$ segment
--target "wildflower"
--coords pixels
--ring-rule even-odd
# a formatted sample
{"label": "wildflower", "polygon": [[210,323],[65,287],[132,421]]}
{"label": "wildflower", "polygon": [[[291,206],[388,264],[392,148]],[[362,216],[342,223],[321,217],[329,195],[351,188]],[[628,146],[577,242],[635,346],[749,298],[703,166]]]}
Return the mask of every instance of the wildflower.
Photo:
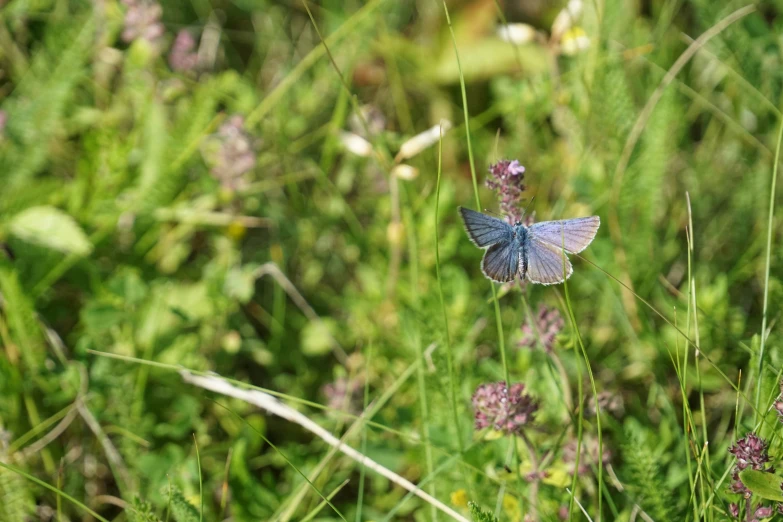
{"label": "wildflower", "polygon": [[236,115],[228,119],[210,139],[217,149],[211,159],[211,173],[221,184],[225,188],[232,190],[240,188],[245,184],[243,176],[255,167],[256,159],[251,136],[244,129],[244,120],[242,116]]}
{"label": "wildflower", "polygon": [[603,412],[606,411],[613,415],[619,416],[624,412],[624,407],[622,397],[618,394],[608,391],[602,391],[595,397],[590,398],[585,411],[585,414],[590,417],[595,416],[597,409]]}
{"label": "wildflower", "polygon": [[565,32],[561,40],[561,51],[563,55],[569,56],[573,56],[590,47],[590,41],[586,33],[581,27],[573,27]]}
{"label": "wildflower", "polygon": [[395,158],[396,162],[410,158],[418,154],[422,151],[438,142],[441,138],[452,126],[451,122],[447,120],[442,120],[439,124],[435,125],[405,141],[400,147],[399,151]]}
{"label": "wildflower", "polygon": [[173,70],[182,72],[194,70],[198,63],[198,54],[196,50],[196,41],[192,34],[186,30],[181,30],[177,35],[173,44],[168,58],[170,66]]}
{"label": "wildflower", "polygon": [[497,193],[500,204],[501,211],[505,216],[509,223],[513,224],[522,221],[522,214],[520,208],[521,195],[525,189],[525,185],[523,184],[525,167],[521,165],[518,160],[501,160],[489,167],[491,177],[486,180],[485,185],[489,188]]}
{"label": "wildflower", "polygon": [[322,391],[327,399],[327,405],[331,410],[346,411],[353,413],[357,413],[361,410],[362,402],[362,393],[364,385],[363,379],[359,378],[355,378],[349,379],[344,377],[340,377],[331,383],[327,383],[322,387]]}
{"label": "wildflower", "polygon": [[[590,438],[582,441],[580,450],[579,467],[575,468],[578,444],[576,440],[569,441],[562,449],[562,458],[567,468],[569,474],[573,475],[576,469],[577,475],[584,475],[590,470],[591,466],[597,464],[598,458],[598,443],[597,439]],[[602,449],[601,463],[608,464],[611,460],[612,454],[604,443]]]}
{"label": "wildflower", "polygon": [[124,27],[121,37],[124,42],[130,43],[138,39],[142,39],[154,44],[164,33],[164,27],[161,22],[162,10],[161,6],[156,2],[141,0],[122,0],[123,3],[128,6],[124,19]]}
{"label": "wildflower", "polygon": [[524,393],[525,386],[521,383],[514,384],[509,388],[504,380],[494,383],[486,383],[479,386],[472,397],[472,402],[475,412],[475,428],[479,430],[490,427],[496,430],[511,434],[521,431],[523,427],[531,422],[539,406],[530,396]]}
{"label": "wildflower", "polygon": [[468,507],[468,498],[466,490],[462,488],[454,491],[450,494],[450,499],[452,504],[459,507]]}
{"label": "wildflower", "polygon": [[783,423],[783,381],[781,381],[779,385],[780,387],[780,394],[777,401],[774,403],[774,407],[777,411],[779,415],[779,420]]}
{"label": "wildflower", "polygon": [[536,37],[536,29],[530,25],[522,23],[514,23],[506,25],[500,26],[496,31],[497,36],[502,40],[516,45],[520,45],[532,42]]}
{"label": "wildflower", "polygon": [[553,348],[556,336],[562,329],[564,325],[564,321],[559,311],[555,308],[548,308],[544,304],[540,304],[532,325],[528,320],[521,326],[522,336],[518,346],[533,349],[538,345],[539,338],[543,347],[547,353],[551,353]]}
{"label": "wildflower", "polygon": [[753,521],[756,522],[760,519],[769,518],[773,515],[774,511],[773,507],[766,507],[759,505],[755,508],[754,517]]}
{"label": "wildflower", "polygon": [[729,448],[729,452],[737,458],[737,462],[732,474],[732,482],[730,486],[731,491],[735,493],[741,494],[746,498],[750,498],[751,493],[740,480],[739,476],[739,472],[748,468],[765,472],[774,472],[774,468],[770,467],[765,469],[765,464],[769,462],[770,458],[767,452],[767,443],[762,439],[753,433],[749,433]]}
{"label": "wildflower", "polygon": [[729,506],[729,512],[732,517],[738,518],[739,516],[739,507],[737,503],[730,503]]}

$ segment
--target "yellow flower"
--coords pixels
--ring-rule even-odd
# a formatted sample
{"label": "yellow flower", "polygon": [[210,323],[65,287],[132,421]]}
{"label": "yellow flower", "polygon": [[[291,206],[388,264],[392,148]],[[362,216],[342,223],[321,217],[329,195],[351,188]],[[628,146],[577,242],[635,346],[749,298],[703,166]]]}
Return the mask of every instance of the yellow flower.
{"label": "yellow flower", "polygon": [[590,41],[585,31],[580,27],[576,26],[567,30],[563,35],[561,41],[561,50],[564,55],[572,56],[586,49],[590,46]]}
{"label": "yellow flower", "polygon": [[467,507],[468,503],[468,499],[467,494],[465,489],[459,489],[451,493],[450,498],[452,504],[458,507],[463,507],[461,508]]}
{"label": "yellow flower", "polygon": [[502,504],[504,513],[513,521],[519,521],[522,519],[522,515],[520,505],[518,500],[514,497],[505,493]]}

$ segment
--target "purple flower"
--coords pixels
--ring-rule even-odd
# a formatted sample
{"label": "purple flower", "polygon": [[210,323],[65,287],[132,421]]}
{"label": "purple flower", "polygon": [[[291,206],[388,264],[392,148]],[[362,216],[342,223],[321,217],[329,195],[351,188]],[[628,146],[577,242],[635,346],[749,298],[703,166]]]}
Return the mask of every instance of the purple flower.
{"label": "purple flower", "polygon": [[559,311],[555,308],[548,308],[544,305],[540,304],[532,325],[528,320],[521,326],[522,336],[518,346],[533,349],[538,345],[539,338],[546,352],[551,353],[553,348],[556,336],[562,329],[564,325],[564,321]]}
{"label": "purple flower", "polygon": [[[562,454],[563,461],[566,465],[568,473],[573,475],[576,469],[578,475],[583,475],[589,472],[592,465],[597,465],[599,445],[597,439],[591,438],[583,440],[580,450],[579,467],[575,469],[577,450],[578,445],[576,440],[571,440],[563,447]],[[612,454],[604,442],[602,449],[601,463],[607,464],[611,461]]]}
{"label": "purple flower", "polygon": [[624,411],[623,399],[619,394],[608,391],[603,391],[598,393],[597,399],[591,396],[585,410],[585,415],[591,417],[596,415],[596,410],[600,410],[602,412],[608,412],[613,415],[620,416]]}
{"label": "purple flower", "polygon": [[739,507],[737,503],[730,503],[729,506],[729,512],[732,517],[737,518],[739,517]]}
{"label": "purple flower", "polygon": [[211,173],[221,184],[224,188],[235,190],[244,186],[243,176],[254,168],[256,164],[256,157],[251,136],[244,130],[244,120],[242,116],[236,115],[228,119],[220,128],[216,134],[211,137],[210,141],[216,142],[217,148],[211,162]]}
{"label": "purple flower", "polygon": [[340,377],[331,383],[326,384],[322,387],[322,391],[327,399],[327,406],[331,409],[341,411],[347,411],[353,413],[357,413],[361,410],[362,402],[362,393],[364,386],[364,380],[360,377],[349,379],[344,377]]}
{"label": "purple flower", "polygon": [[485,181],[485,185],[496,192],[498,196],[501,211],[509,223],[514,224],[522,221],[522,211],[520,207],[521,197],[522,193],[525,189],[524,178],[525,167],[521,165],[518,160],[501,160],[489,167],[491,177]]}
{"label": "purple flower", "polygon": [[740,480],[739,476],[739,472],[748,468],[765,472],[774,472],[774,468],[770,467],[765,469],[765,464],[769,462],[770,458],[767,452],[767,443],[762,439],[753,433],[749,433],[730,447],[728,451],[736,457],[737,461],[732,474],[732,482],[730,486],[731,491],[735,493],[741,494],[746,498],[750,498],[751,493]]}
{"label": "purple flower", "polygon": [[496,430],[511,434],[520,432],[524,426],[531,422],[539,406],[530,396],[524,393],[525,386],[521,383],[514,384],[509,388],[504,380],[493,383],[486,383],[479,386],[472,397],[472,402],[475,412],[475,428],[479,430],[490,427]]}
{"label": "purple flower", "polygon": [[156,42],[164,33],[164,27],[160,20],[162,13],[162,9],[158,2],[142,0],[122,0],[123,3],[128,6],[124,19],[124,26],[121,37],[124,42],[130,43],[138,39],[144,39],[151,43]]}
{"label": "purple flower", "polygon": [[758,522],[758,520],[764,518],[768,518],[772,516],[774,511],[773,507],[765,507],[758,505],[754,513],[754,522]]}
{"label": "purple flower", "polygon": [[173,70],[183,72],[195,69],[198,63],[198,54],[196,51],[196,41],[192,34],[186,30],[181,30],[177,35],[170,52],[169,57],[169,64]]}

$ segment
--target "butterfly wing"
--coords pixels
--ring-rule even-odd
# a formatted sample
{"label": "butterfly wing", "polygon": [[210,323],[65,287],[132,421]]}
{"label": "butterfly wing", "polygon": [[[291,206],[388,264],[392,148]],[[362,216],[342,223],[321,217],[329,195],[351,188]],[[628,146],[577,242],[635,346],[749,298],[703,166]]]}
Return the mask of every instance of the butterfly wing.
{"label": "butterfly wing", "polygon": [[558,249],[564,248],[569,253],[578,253],[585,249],[594,239],[600,224],[600,218],[596,216],[565,220],[550,221],[535,223],[529,227],[529,235]]}
{"label": "butterfly wing", "polygon": [[571,263],[565,256],[562,248],[557,248],[535,236],[529,235],[526,244],[527,266],[527,277],[531,282],[546,285],[561,283],[570,276],[573,270]]}
{"label": "butterfly wing", "polygon": [[482,261],[482,272],[491,280],[502,283],[512,281],[516,276],[519,269],[519,247],[517,241],[505,241],[495,244],[490,247],[485,254]]}
{"label": "butterfly wing", "polygon": [[476,211],[461,207],[459,208],[467,232],[472,242],[479,247],[484,248],[505,241],[510,241],[513,236],[513,231],[512,226],[501,220]]}

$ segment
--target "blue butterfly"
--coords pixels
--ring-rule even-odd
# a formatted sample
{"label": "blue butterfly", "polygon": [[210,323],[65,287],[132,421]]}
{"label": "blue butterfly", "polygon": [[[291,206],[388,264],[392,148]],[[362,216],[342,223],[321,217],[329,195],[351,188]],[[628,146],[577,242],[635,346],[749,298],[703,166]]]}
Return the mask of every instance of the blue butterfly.
{"label": "blue butterfly", "polygon": [[519,223],[511,225],[502,220],[464,207],[459,208],[467,232],[471,240],[476,246],[487,249],[482,261],[482,271],[487,278],[499,282],[508,282],[514,280],[518,274],[521,279],[527,277],[531,282],[546,285],[561,283],[570,276],[573,270],[570,262],[563,254],[563,249],[567,253],[577,253],[583,251],[594,239],[600,224],[600,219],[596,216],[564,220],[535,223],[529,227]]}

